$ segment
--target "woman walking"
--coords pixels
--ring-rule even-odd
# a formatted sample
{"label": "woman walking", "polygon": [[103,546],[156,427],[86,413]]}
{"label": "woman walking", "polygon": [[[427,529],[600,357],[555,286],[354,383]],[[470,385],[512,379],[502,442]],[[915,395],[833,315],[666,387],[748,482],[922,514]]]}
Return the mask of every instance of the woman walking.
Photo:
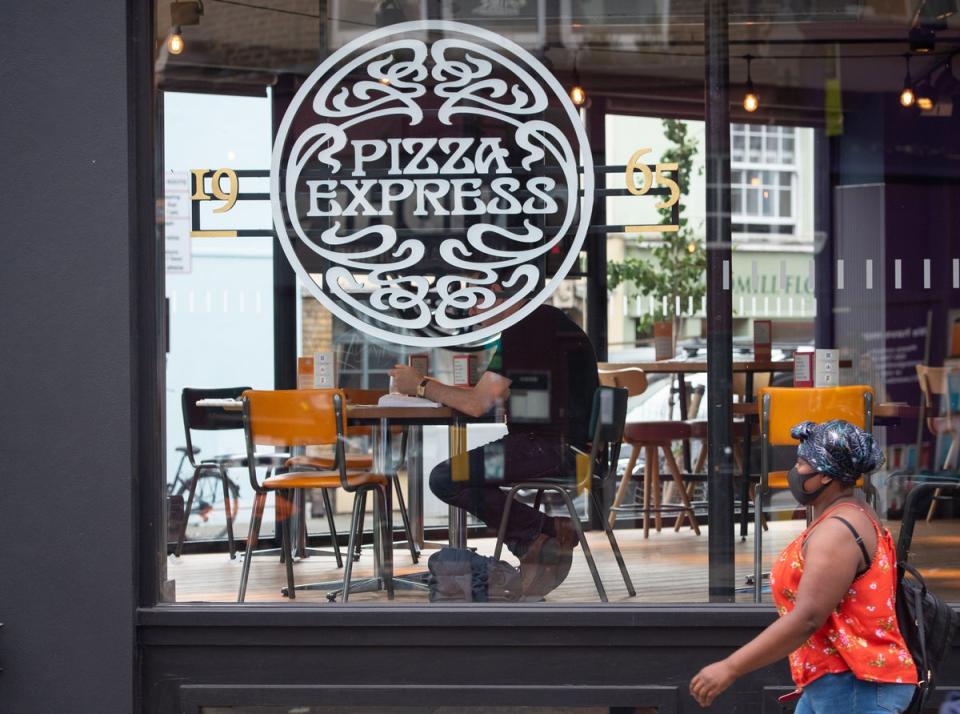
{"label": "woman walking", "polygon": [[770,586],[780,618],[751,641],[725,659],[706,666],[690,681],[690,693],[703,708],[708,706],[739,677],[788,656],[793,680],[802,693],[795,714],[864,714],[903,712],[912,699],[918,675],[899,629],[895,608],[896,574],[896,550],[889,532],[880,526],[877,514],[853,492],[857,479],[879,467],[884,459],[872,436],[849,422],[835,419],[818,425],[808,421],[798,425],[790,433],[800,441],[797,462],[788,475],[790,490],[801,505],[813,505],[815,521],[781,553],[771,569]]}

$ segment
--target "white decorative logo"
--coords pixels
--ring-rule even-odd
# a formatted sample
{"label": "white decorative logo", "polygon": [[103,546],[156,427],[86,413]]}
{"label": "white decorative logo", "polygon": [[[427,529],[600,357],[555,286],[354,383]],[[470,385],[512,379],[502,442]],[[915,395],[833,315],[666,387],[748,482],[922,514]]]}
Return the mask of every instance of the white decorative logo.
{"label": "white decorative logo", "polygon": [[[464,345],[488,338],[529,314],[557,288],[578,257],[588,227],[593,199],[592,159],[582,122],[562,86],[536,58],[514,43],[481,28],[454,22],[431,20],[398,24],[371,32],[343,46],[320,65],[297,92],[278,130],[271,166],[271,200],[277,237],[301,281],[326,308],[355,328],[383,340],[421,347]],[[543,275],[548,255],[557,266],[548,280]],[[500,303],[494,285],[503,287]]]}

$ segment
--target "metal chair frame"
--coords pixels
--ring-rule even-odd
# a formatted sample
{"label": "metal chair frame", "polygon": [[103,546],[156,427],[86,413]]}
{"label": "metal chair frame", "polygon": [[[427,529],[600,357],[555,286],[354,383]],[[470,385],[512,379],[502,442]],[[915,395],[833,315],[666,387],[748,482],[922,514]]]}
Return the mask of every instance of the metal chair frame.
{"label": "metal chair frame", "polygon": [[[606,534],[630,596],[635,596],[636,592],[613,531],[596,498],[592,480],[597,476],[596,470],[605,449],[609,455],[606,473],[599,476],[599,480],[604,483],[615,478],[620,448],[622,441],[628,394],[626,389],[600,386],[595,394],[591,420],[594,426],[590,455],[590,478],[588,500],[593,506]],[[608,602],[608,598],[570,493],[578,487],[568,481],[539,480],[514,484],[509,491],[503,515],[499,527],[494,557],[499,559],[501,554],[512,504],[520,490],[532,490],[536,492],[535,508],[539,509],[544,491],[560,494],[575,529],[601,601]],[[604,392],[610,393],[613,404],[612,420],[606,424],[603,419]]]}
{"label": "metal chair frame", "polygon": [[[336,424],[335,467],[339,477],[338,487],[355,495],[348,552],[353,554],[361,505],[367,492],[373,491],[375,496],[374,529],[377,578],[386,590],[389,599],[393,600],[392,515],[390,483],[353,485],[349,482],[346,468],[343,396],[339,390],[313,390],[332,392],[333,412]],[[257,477],[256,468],[251,459],[255,453],[255,444],[251,430],[250,400],[245,394],[243,400],[243,419],[247,447],[250,484],[256,493],[237,602],[244,602],[251,563],[251,555],[256,546],[267,495],[271,490],[276,492],[278,508],[282,502],[291,503],[292,492],[303,488],[277,489],[264,489]],[[286,570],[287,586],[282,593],[291,599],[295,599],[296,587],[293,574],[292,535],[289,517],[281,517],[282,552]],[[345,560],[343,602],[347,602],[350,592],[353,558],[349,557]],[[326,492],[330,487],[316,487]]]}
{"label": "metal chair frame", "polygon": [[[184,388],[180,396],[186,443],[185,454],[193,470],[193,475],[189,482],[187,501],[184,510],[184,518],[179,531],[175,552],[177,558],[181,557],[188,519],[192,506],[200,477],[204,471],[214,471],[219,474],[223,489],[229,553],[231,560],[237,558],[233,527],[233,516],[230,505],[228,468],[247,468],[248,454],[239,454],[213,457],[208,459],[195,460],[192,439],[192,431],[215,431],[244,430],[243,419],[239,413],[218,409],[198,408],[195,403],[202,399],[239,399],[248,386],[235,387],[206,389]],[[268,475],[288,458],[288,454],[256,454],[256,465],[268,467]],[[203,418],[197,418],[201,413]]]}

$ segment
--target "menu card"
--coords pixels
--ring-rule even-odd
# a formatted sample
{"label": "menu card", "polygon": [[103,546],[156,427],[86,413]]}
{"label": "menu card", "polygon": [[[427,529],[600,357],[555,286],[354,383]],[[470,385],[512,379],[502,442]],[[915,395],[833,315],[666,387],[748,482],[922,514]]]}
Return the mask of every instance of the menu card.
{"label": "menu card", "polygon": [[814,367],[815,353],[809,349],[804,351],[798,350],[794,356],[794,387],[814,387]]}
{"label": "menu card", "polygon": [[815,352],[815,360],[814,383],[814,387],[831,387],[839,385],[839,351],[834,349],[817,349]]}
{"label": "menu card", "polygon": [[313,356],[306,356],[298,357],[297,366],[297,389],[334,389],[337,384],[334,353],[329,351],[314,352]]}
{"label": "menu card", "polygon": [[419,354],[412,354],[408,356],[408,365],[416,370],[421,375],[429,375],[429,354],[425,353],[421,353]]}
{"label": "menu card", "polygon": [[772,354],[772,321],[768,320],[753,320],[754,349],[754,360],[760,362],[767,362],[771,360]]}
{"label": "menu card", "polygon": [[655,360],[668,360],[674,358],[673,331],[673,323],[664,321],[666,322],[654,322],[653,326],[655,355]]}
{"label": "menu card", "polygon": [[453,359],[453,384],[456,386],[472,386],[476,384],[477,380],[477,373],[478,361],[476,355],[455,355]]}

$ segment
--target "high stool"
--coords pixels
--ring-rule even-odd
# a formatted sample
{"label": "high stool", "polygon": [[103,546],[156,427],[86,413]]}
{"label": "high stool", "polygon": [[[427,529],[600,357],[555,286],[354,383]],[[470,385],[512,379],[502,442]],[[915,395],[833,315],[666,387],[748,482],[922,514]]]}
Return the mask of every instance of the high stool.
{"label": "high stool", "polygon": [[[610,522],[612,526],[618,512],[643,513],[644,538],[649,536],[650,513],[654,513],[656,532],[662,530],[662,512],[675,512],[679,514],[674,528],[678,531],[685,518],[689,520],[690,526],[696,534],[700,534],[699,526],[681,472],[671,449],[673,441],[689,439],[691,431],[690,425],[683,421],[629,422],[624,430],[624,441],[631,446],[632,451],[626,470],[616,493],[610,515]],[[639,507],[622,505],[628,486],[634,475],[634,470],[641,448],[645,454],[643,494],[643,504]],[[662,499],[662,486],[660,478],[659,456],[662,452],[681,500],[680,504],[663,504]]]}

